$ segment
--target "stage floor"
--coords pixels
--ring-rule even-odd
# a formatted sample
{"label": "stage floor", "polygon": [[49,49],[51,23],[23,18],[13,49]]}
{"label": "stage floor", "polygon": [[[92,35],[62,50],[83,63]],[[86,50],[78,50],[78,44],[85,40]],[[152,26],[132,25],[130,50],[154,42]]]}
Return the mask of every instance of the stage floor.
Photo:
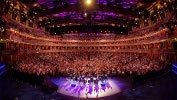
{"label": "stage floor", "polygon": [[[0,76],[0,100],[96,100],[149,100],[177,100],[177,76],[171,72],[167,73],[164,75],[156,77],[149,78],[145,80],[144,78],[140,80],[132,81],[132,79],[130,78],[121,78],[109,77],[107,82],[105,82],[105,86],[103,88],[102,85],[101,86],[102,82],[98,82],[98,85],[85,83],[85,85],[81,83],[75,83],[72,81],[68,80],[67,81],[65,77],[57,78],[51,78],[50,80],[59,86],[58,90],[56,91],[51,90],[42,86],[42,85],[39,81],[37,84],[38,78],[31,78],[26,76],[22,74],[18,74],[18,76],[15,72],[14,74],[8,73],[6,71],[6,73]],[[71,87],[72,84],[75,84],[75,86]],[[19,78],[19,77],[23,77],[24,78]],[[14,76],[17,75],[16,77]]]}
{"label": "stage floor", "polygon": [[75,81],[72,80],[65,77],[61,77],[63,78],[51,78],[50,81],[51,81],[57,85],[58,85],[58,89],[57,92],[62,94],[75,97],[84,98],[97,98],[109,96],[120,93],[121,92],[121,88],[125,87],[126,83],[122,81],[117,79],[118,78],[108,78],[107,80],[103,81],[98,81],[98,83],[90,82],[91,83],[86,82],[86,83]]}

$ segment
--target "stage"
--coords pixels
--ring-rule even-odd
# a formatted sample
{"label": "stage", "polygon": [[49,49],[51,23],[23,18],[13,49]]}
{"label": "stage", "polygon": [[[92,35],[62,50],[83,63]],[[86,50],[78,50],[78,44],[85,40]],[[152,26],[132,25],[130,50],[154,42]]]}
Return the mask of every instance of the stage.
{"label": "stage", "polygon": [[84,98],[97,98],[109,96],[120,93],[121,92],[121,88],[124,87],[125,84],[117,79],[118,78],[108,78],[108,79],[103,81],[99,80],[98,83],[90,82],[88,82],[88,81],[84,83],[85,82],[74,81],[68,78],[64,77],[60,78],[51,78],[50,81],[51,81],[57,85],[58,85],[58,89],[57,92],[62,94],[75,97]]}

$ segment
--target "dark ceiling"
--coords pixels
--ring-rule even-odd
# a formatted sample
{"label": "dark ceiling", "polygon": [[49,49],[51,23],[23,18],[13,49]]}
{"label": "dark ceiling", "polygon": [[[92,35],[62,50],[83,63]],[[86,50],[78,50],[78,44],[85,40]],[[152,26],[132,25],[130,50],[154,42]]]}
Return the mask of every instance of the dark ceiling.
{"label": "dark ceiling", "polygon": [[90,13],[95,12],[101,11],[106,12],[113,12],[122,16],[124,15],[130,17],[136,17],[138,16],[137,13],[139,10],[143,10],[147,9],[150,5],[156,1],[158,0],[91,0],[92,2],[91,6],[86,6],[84,2],[88,0],[19,0],[24,3],[30,8],[36,12],[38,16],[43,16],[56,14],[64,12],[82,12],[82,13],[86,11]]}
{"label": "dark ceiling", "polygon": [[67,23],[72,23],[87,24],[87,26],[91,24],[97,25],[100,23],[107,23],[117,25],[121,27],[126,27],[126,30],[129,30],[132,25],[132,21],[135,25],[138,25],[138,19],[142,17],[147,18],[149,17],[149,11],[146,9],[149,7],[155,2],[158,0],[91,0],[93,4],[88,5],[87,6],[85,2],[88,0],[19,0],[30,8],[29,13],[29,17],[37,16],[38,17],[45,17],[40,23],[39,21],[39,25],[47,27],[46,29],[51,30],[51,27],[53,30],[53,26],[57,27],[59,25]]}

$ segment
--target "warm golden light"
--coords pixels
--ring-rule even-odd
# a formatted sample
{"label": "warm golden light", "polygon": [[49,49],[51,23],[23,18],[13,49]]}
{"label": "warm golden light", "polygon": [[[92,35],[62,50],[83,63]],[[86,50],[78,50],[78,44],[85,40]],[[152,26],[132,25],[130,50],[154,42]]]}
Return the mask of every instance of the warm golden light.
{"label": "warm golden light", "polygon": [[92,0],[86,0],[86,4],[89,5],[92,3]]}

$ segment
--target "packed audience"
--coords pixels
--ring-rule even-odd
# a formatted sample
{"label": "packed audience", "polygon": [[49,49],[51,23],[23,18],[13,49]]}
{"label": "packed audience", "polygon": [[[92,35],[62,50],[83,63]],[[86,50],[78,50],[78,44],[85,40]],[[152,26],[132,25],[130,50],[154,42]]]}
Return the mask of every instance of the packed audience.
{"label": "packed audience", "polygon": [[72,75],[83,76],[96,76],[105,75],[105,74],[110,76],[115,75],[144,75],[150,72],[160,70],[166,67],[167,61],[166,57],[161,55],[161,56],[157,58],[149,57],[148,55],[144,54],[134,53],[136,54],[124,53],[120,54],[112,53],[82,53],[76,52],[78,53],[68,53],[54,54],[56,55],[50,54],[41,54],[29,57],[25,58],[27,59],[22,59],[16,62],[16,66],[14,68],[19,71],[31,74],[35,74],[39,76],[50,76],[63,75],[68,76],[72,74]]}

